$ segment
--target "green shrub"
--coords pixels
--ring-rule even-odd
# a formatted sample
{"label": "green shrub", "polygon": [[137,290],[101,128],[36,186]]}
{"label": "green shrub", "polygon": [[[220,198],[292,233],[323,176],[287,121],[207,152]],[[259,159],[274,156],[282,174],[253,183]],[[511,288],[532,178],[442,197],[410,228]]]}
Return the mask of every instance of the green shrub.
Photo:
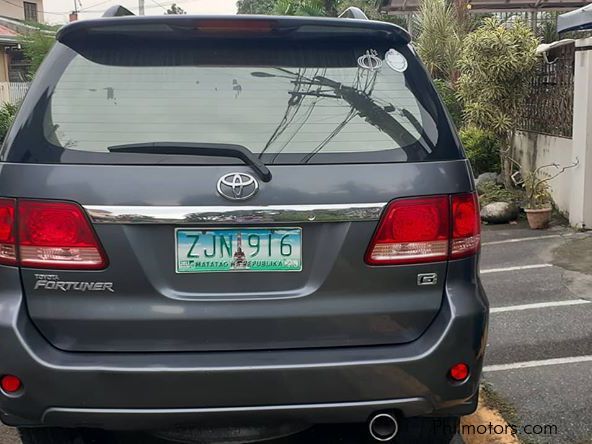
{"label": "green shrub", "polygon": [[505,24],[494,18],[484,19],[483,24],[465,38],[459,65],[461,73],[458,83],[458,90],[465,106],[465,121],[470,125],[474,125],[501,134],[516,130],[520,107],[529,90],[529,83],[537,61],[535,50],[539,42],[529,25],[520,21]]}
{"label": "green shrub", "polygon": [[10,103],[6,103],[0,107],[0,142],[3,141],[11,125],[18,110],[18,106]]}
{"label": "green shrub", "polygon": [[47,54],[55,42],[55,36],[50,33],[46,33],[42,31],[34,31],[19,38],[19,43],[21,44],[24,55],[30,62],[28,76],[32,79]]}
{"label": "green shrub", "polygon": [[477,176],[482,173],[487,172],[500,172],[500,158],[499,153],[500,147],[500,143],[496,136],[492,133],[482,129],[474,127],[465,127],[460,132],[460,137],[465,149],[467,156],[471,163],[473,169],[473,173]]}
{"label": "green shrub", "polygon": [[508,186],[512,184],[511,177],[513,164],[508,156],[512,142],[512,135],[517,129],[523,102],[529,91],[529,82],[533,75],[537,60],[535,51],[539,42],[529,25],[520,21],[508,22],[503,23],[495,18],[487,18],[479,28],[469,34],[464,40],[459,66],[461,74],[458,80],[457,88],[464,105],[463,119],[466,124],[483,128],[498,135],[503,161],[501,166],[503,182]]}
{"label": "green shrub", "polygon": [[463,111],[462,104],[457,95],[455,91],[445,80],[439,79],[435,79],[434,83],[439,94],[444,104],[448,110],[451,116],[453,121],[457,128],[462,128],[462,119]]}
{"label": "green shrub", "polygon": [[462,50],[465,35],[463,27],[458,21],[454,6],[451,2],[444,0],[420,0],[419,9],[415,15],[415,21],[414,26],[416,30],[415,46],[420,57],[430,74],[434,78],[442,78],[454,84],[458,76],[458,65]]}

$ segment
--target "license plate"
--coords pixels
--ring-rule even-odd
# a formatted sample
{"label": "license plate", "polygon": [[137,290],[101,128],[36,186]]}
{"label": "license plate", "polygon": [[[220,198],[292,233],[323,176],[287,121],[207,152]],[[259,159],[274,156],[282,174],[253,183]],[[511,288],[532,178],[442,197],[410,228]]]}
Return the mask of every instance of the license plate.
{"label": "license plate", "polygon": [[176,273],[223,272],[265,272],[278,271],[289,272],[302,270],[301,228],[242,228],[238,229],[176,229]]}

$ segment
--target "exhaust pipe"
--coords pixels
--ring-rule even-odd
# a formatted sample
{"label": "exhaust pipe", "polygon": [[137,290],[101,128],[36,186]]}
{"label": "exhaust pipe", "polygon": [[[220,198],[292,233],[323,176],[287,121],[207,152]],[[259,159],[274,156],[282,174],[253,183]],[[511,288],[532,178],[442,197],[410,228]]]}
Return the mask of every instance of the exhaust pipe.
{"label": "exhaust pipe", "polygon": [[394,415],[387,413],[379,413],[372,417],[369,423],[369,433],[375,441],[386,442],[391,440],[398,434],[398,423]]}

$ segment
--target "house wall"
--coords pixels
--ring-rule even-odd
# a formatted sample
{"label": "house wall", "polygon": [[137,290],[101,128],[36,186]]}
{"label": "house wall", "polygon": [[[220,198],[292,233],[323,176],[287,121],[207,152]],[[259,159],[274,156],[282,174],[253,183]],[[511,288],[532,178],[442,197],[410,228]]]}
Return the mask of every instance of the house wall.
{"label": "house wall", "polygon": [[[5,1],[0,1],[0,16],[22,20],[26,19],[24,18],[24,12],[23,0],[10,0],[10,3]],[[28,2],[37,4],[38,22],[44,22],[44,13],[43,0],[28,0]]]}
{"label": "house wall", "polygon": [[[572,139],[530,132],[518,131],[514,137],[513,158],[520,163],[523,171],[531,171],[541,166],[555,163],[563,167],[572,164]],[[573,173],[574,169],[569,169],[549,182],[551,189],[551,195],[558,209],[565,214],[569,214],[572,189]],[[559,170],[552,167],[544,170],[551,174]]]}
{"label": "house wall", "polygon": [[574,227],[592,229],[592,38],[585,38],[576,40],[574,80],[574,90],[573,155],[573,159],[577,159],[579,166],[573,170],[572,195],[570,213],[570,222]]}
{"label": "house wall", "polygon": [[0,46],[0,82],[7,82],[8,80],[8,68],[10,60],[10,56],[5,52],[5,48],[2,46]]}

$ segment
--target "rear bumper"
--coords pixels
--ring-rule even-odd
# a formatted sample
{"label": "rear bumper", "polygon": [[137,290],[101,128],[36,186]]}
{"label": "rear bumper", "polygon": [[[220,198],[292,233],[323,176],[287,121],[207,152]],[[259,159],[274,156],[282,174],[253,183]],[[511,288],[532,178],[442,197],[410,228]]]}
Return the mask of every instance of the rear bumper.
{"label": "rear bumper", "polygon": [[[219,422],[253,423],[257,421],[352,422],[365,421],[373,411],[395,410],[406,416],[468,414],[476,408],[478,386],[486,340],[488,304],[471,262],[476,259],[450,262],[445,295],[441,309],[435,320],[419,339],[404,345],[279,351],[126,354],[122,353],[75,353],[56,350],[42,337],[28,318],[22,295],[18,270],[0,266],[0,374],[15,374],[23,380],[25,390],[18,396],[0,395],[0,409],[4,423],[20,426],[89,426],[110,429],[144,429]],[[471,377],[464,384],[451,384],[447,377],[449,367],[459,361],[467,362],[471,369]]]}

